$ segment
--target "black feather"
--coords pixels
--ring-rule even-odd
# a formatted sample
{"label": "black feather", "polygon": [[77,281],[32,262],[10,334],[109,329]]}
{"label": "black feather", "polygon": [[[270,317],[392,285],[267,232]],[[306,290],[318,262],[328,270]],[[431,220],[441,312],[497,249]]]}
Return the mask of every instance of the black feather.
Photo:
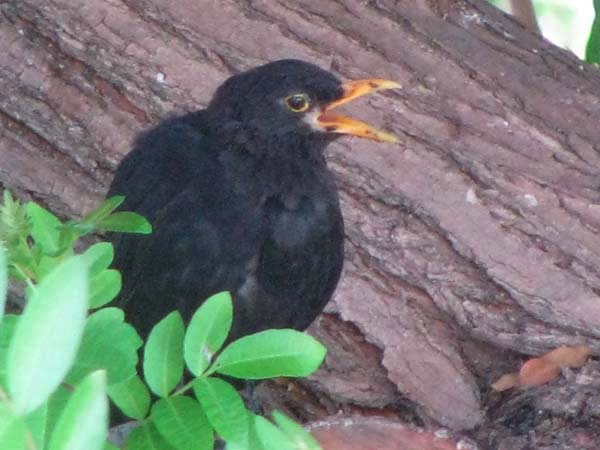
{"label": "black feather", "polygon": [[122,272],[124,282],[119,301],[131,323],[145,336],[157,322],[174,309],[178,309],[187,321],[204,299],[218,291],[229,290],[234,296],[234,321],[231,339],[268,328],[306,328],[321,311],[332,295],[341,273],[343,258],[343,225],[335,182],[325,163],[322,151],[332,139],[331,135],[316,131],[302,119],[303,115],[290,111],[281,99],[299,92],[309,94],[316,107],[342,95],[340,81],[330,73],[302,61],[286,60],[265,65],[232,77],[219,88],[207,109],[166,120],[137,139],[133,149],[120,164],[108,195],[126,195],[121,209],[141,213],[153,224],[153,233],[147,236],[115,235],[111,237],[115,245],[115,267]]}

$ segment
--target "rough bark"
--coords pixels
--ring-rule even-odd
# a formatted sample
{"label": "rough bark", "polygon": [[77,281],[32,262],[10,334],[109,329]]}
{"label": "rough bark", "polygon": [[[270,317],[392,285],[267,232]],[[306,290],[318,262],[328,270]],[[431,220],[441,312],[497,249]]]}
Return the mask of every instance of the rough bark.
{"label": "rough bark", "polygon": [[[490,394],[489,384],[502,373],[516,370],[524,354],[538,354],[560,345],[587,343],[596,354],[600,349],[600,152],[600,78],[598,70],[536,36],[482,0],[337,1],[73,0],[0,0],[0,182],[25,198],[34,198],[63,216],[78,216],[101,200],[116,164],[128,150],[133,136],[170,112],[204,107],[215,89],[229,74],[271,60],[293,57],[313,61],[346,79],[374,76],[402,81],[404,90],[375,97],[347,109],[399,135],[400,145],[381,145],[345,138],[331,147],[328,157],[339,183],[347,231],[346,270],[334,300],[312,330],[330,349],[325,367],[308,382],[263,386],[264,398],[309,420],[339,411],[364,413],[371,410],[457,429],[496,427],[488,407],[506,403],[512,397]],[[582,419],[584,425],[598,419],[599,410],[590,408]]]}

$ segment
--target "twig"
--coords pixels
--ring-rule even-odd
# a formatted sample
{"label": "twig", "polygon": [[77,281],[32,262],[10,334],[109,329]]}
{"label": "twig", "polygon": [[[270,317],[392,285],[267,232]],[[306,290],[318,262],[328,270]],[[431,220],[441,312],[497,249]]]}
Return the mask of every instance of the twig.
{"label": "twig", "polygon": [[533,5],[531,0],[511,0],[511,7],[512,15],[522,24],[528,29],[533,32],[537,34],[541,34],[541,31],[537,22]]}

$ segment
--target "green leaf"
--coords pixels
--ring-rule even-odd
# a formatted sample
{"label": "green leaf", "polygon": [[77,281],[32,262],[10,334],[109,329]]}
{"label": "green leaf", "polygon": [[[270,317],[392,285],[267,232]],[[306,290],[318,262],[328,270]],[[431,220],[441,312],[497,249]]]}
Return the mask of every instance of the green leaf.
{"label": "green leaf", "polygon": [[173,311],[157,324],[150,333],[145,347],[143,363],[143,370],[145,378],[151,390],[160,397],[166,397],[182,378],[184,366],[183,359],[183,343],[185,327],[179,311]]}
{"label": "green leaf", "polygon": [[81,256],[87,265],[91,276],[97,275],[109,267],[114,257],[114,249],[112,244],[107,242],[99,242],[89,247]]}
{"label": "green leaf", "polygon": [[224,349],[208,372],[209,374],[215,372],[238,378],[251,379],[260,379],[284,376],[297,377],[306,377],[319,368],[326,354],[326,348],[311,336],[294,330],[284,329],[276,330],[269,330],[246,336],[232,343]]}
{"label": "green leaf", "polygon": [[28,202],[26,206],[27,212],[32,226],[31,230],[31,234],[36,244],[40,246],[43,252],[48,255],[54,255],[60,250],[59,243],[60,228],[62,224],[60,220],[53,214],[37,204],[33,202]]}
{"label": "green leaf", "polygon": [[263,450],[259,442],[255,442],[251,444],[250,440],[248,439],[242,441],[234,441],[236,442],[231,441],[227,442],[226,450]]}
{"label": "green leaf", "polygon": [[100,206],[85,216],[81,221],[82,224],[88,224],[95,225],[99,222],[107,217],[121,205],[126,198],[123,196],[112,196],[104,201]]}
{"label": "green leaf", "polygon": [[586,47],[586,52],[585,56],[586,62],[591,63],[600,63],[600,0],[594,0],[595,17],[592,23],[590,33]]}
{"label": "green leaf", "polygon": [[64,385],[60,385],[50,397],[47,403],[46,424],[45,437],[51,436],[68,402],[74,393],[69,386],[68,390]]}
{"label": "green leaf", "polygon": [[104,445],[103,450],[120,450],[120,449],[111,443],[107,441]]}
{"label": "green leaf", "polygon": [[70,252],[78,239],[82,236],[84,236],[94,231],[93,225],[83,225],[79,223],[69,220],[60,227],[59,246],[62,252]]}
{"label": "green leaf", "polygon": [[78,257],[73,257],[61,264],[44,279],[33,292],[17,325],[8,352],[7,374],[9,391],[18,411],[22,413],[33,411],[46,400],[62,380],[72,365],[82,337],[87,309],[87,295],[88,289],[87,268]]}
{"label": "green leaf", "polygon": [[293,444],[293,448],[305,450],[322,450],[319,444],[313,436],[299,424],[279,411],[274,411],[272,414],[275,421],[281,430],[286,434],[288,438]]}
{"label": "green leaf", "polygon": [[226,450],[264,450],[264,449],[257,435],[256,429],[255,422],[257,416],[248,411],[249,424],[247,437],[241,441],[228,441],[227,443]]}
{"label": "green leaf", "polygon": [[138,361],[137,350],[142,346],[142,341],[133,327],[124,322],[124,312],[117,308],[103,308],[90,316],[87,321],[80,349],[72,369],[66,379],[68,383],[76,384],[89,373],[102,368],[107,371],[108,386],[130,379],[137,373],[136,366]]}
{"label": "green leaf", "polygon": [[194,381],[193,386],[195,394],[211,424],[218,434],[226,441],[234,441],[242,442],[248,439],[249,417],[247,411],[241,398],[237,391],[229,383],[217,378],[199,378]]}
{"label": "green leaf", "polygon": [[15,415],[10,409],[7,404],[0,401],[0,449],[21,450],[27,450],[26,442],[29,434],[23,419]]}
{"label": "green leaf", "polygon": [[592,23],[590,34],[586,47],[585,54],[585,58],[586,62],[600,64],[600,21],[597,17]]}
{"label": "green leaf", "polygon": [[7,364],[8,351],[13,334],[20,316],[10,314],[5,316],[0,324],[0,386],[6,388],[7,384],[6,374],[7,370],[6,364]]}
{"label": "green leaf", "polygon": [[7,270],[7,264],[6,251],[0,241],[0,328],[4,313],[6,300],[8,279]]}
{"label": "green leaf", "polygon": [[279,429],[265,418],[259,416],[255,416],[254,421],[255,429],[259,440],[265,450],[292,450],[303,449],[303,447],[295,447],[292,442],[284,432]]}
{"label": "green leaf", "polygon": [[107,269],[92,277],[90,281],[90,293],[89,306],[91,310],[105,305],[113,300],[117,296],[121,289],[121,274],[117,270]]}
{"label": "green leaf", "polygon": [[162,436],[174,447],[178,450],[212,450],[214,443],[213,431],[199,403],[191,398],[183,396],[176,396],[161,399],[153,406],[151,415],[152,419]]}
{"label": "green leaf", "polygon": [[99,450],[103,448],[108,429],[108,403],[106,395],[106,375],[102,370],[91,374],[76,388],[57,424],[50,440],[49,450]]}
{"label": "green leaf", "polygon": [[105,231],[135,233],[148,234],[152,232],[152,228],[149,222],[143,217],[138,214],[131,212],[117,212],[101,220],[97,225],[97,229]]}
{"label": "green leaf", "polygon": [[[44,278],[62,262],[65,258],[61,256],[57,257],[54,257],[46,255],[41,255],[37,264],[35,268],[35,277],[38,281]],[[72,251],[70,255],[72,257]]]}
{"label": "green leaf", "polygon": [[143,420],[148,413],[151,399],[148,389],[139,376],[136,375],[128,380],[122,382],[108,387],[108,393],[111,399],[126,416],[138,420]]}
{"label": "green leaf", "polygon": [[46,402],[32,412],[26,415],[24,419],[33,440],[38,448],[44,448],[46,440],[47,421],[48,403]]}
{"label": "green leaf", "polygon": [[146,421],[138,427],[131,431],[126,440],[124,450],[175,450],[164,438],[158,431],[155,425],[152,421]]}
{"label": "green leaf", "polygon": [[184,355],[187,366],[192,373],[197,376],[201,375],[209,365],[214,354],[219,351],[225,340],[231,328],[233,311],[231,296],[228,292],[222,292],[208,298],[197,310],[194,314],[190,322],[185,336],[184,345]]}

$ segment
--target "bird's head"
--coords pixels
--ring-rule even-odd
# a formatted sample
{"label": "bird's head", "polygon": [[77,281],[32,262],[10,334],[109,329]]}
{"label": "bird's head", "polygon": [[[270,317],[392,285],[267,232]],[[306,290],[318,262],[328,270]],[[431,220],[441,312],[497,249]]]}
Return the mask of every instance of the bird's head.
{"label": "bird's head", "polygon": [[331,113],[333,109],[351,100],[375,91],[401,87],[398,83],[381,79],[367,79],[342,83],[336,76],[312,64],[297,60],[279,60],[233,76],[220,86],[209,105],[209,110],[215,111],[215,116],[241,124],[245,124],[254,131],[269,137],[311,136],[319,139],[330,140],[334,137],[346,134],[383,142],[396,142],[396,138],[361,121],[345,116]]}

